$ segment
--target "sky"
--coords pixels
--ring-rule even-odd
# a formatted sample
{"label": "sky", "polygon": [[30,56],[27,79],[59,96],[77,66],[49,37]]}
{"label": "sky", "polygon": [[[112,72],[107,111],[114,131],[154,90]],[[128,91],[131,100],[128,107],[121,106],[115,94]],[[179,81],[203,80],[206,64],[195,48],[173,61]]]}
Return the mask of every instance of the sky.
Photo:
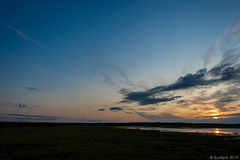
{"label": "sky", "polygon": [[240,0],[234,0],[98,0],[0,0],[0,121],[53,122],[178,122],[201,123],[240,123],[240,11]]}

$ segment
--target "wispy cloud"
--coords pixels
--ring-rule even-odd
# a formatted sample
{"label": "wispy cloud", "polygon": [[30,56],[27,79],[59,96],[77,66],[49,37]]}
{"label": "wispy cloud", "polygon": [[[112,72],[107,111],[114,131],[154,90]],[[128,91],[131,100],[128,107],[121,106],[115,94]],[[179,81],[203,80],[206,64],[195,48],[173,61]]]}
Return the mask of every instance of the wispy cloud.
{"label": "wispy cloud", "polygon": [[15,28],[12,26],[2,21],[0,21],[0,23],[4,25],[10,29],[16,32],[20,37],[29,42],[31,42],[37,44],[39,46],[43,47],[43,44],[40,42],[31,37]]}
{"label": "wispy cloud", "polygon": [[130,81],[128,76],[131,71],[131,69],[127,67],[124,67],[114,63],[112,63],[108,61],[100,59],[96,59],[95,57],[85,55],[78,52],[77,52],[74,54],[78,56],[81,58],[90,62],[94,65],[95,68],[94,71],[101,74],[104,78],[104,82],[105,82],[110,85],[110,87],[119,85],[119,83],[122,84],[126,85],[130,87],[135,86],[135,84],[131,81]]}
{"label": "wispy cloud", "polygon": [[29,105],[22,103],[13,103],[10,102],[6,103],[0,103],[0,107],[16,107],[20,109],[30,109],[35,106],[31,105]]}
{"label": "wispy cloud", "polygon": [[125,88],[121,88],[119,91],[119,93],[124,95],[132,92],[132,91]]}
{"label": "wispy cloud", "polygon": [[114,107],[109,107],[107,108],[109,109],[103,108],[96,110],[101,112],[102,111],[108,111],[106,110],[113,111],[124,111],[126,114],[128,111],[132,111],[132,109],[130,109],[125,106],[118,106]]}
{"label": "wispy cloud", "polygon": [[78,118],[70,118],[64,117],[52,116],[38,115],[20,114],[0,114],[0,121],[8,121],[25,122],[52,122],[50,121],[57,122],[80,122],[97,123],[104,122],[104,120],[96,119]]}
{"label": "wispy cloud", "polygon": [[[97,68],[103,71],[104,71],[105,75],[103,73],[103,75],[105,79],[103,80],[106,80],[106,75],[108,75],[109,78],[110,76],[111,74],[113,78],[114,76],[114,80],[113,79],[112,77],[110,82],[115,85],[118,85],[113,81],[118,81],[119,82],[128,86],[134,86],[134,83],[129,80],[128,75],[130,71],[130,69],[120,66],[116,64],[111,63],[104,60],[99,60],[98,62],[99,68]],[[108,74],[106,74],[107,72]],[[109,80],[111,79],[107,79]]]}
{"label": "wispy cloud", "polygon": [[39,89],[38,88],[30,87],[26,87],[25,89],[32,92],[33,91],[39,91]]}
{"label": "wispy cloud", "polygon": [[166,113],[154,114],[148,114],[144,112],[136,112],[138,115],[149,120],[153,121],[168,122],[184,122],[188,119],[185,118],[176,116],[170,113]]}
{"label": "wispy cloud", "polygon": [[15,117],[15,119],[19,119],[20,121],[20,119],[25,120],[56,120],[60,119],[60,117],[48,116],[36,115],[32,115],[18,114],[5,114],[3,115],[8,116]]}
{"label": "wispy cloud", "polygon": [[101,74],[104,76],[104,82],[105,82],[110,85],[110,87],[117,85],[116,84],[110,76],[105,73]]}
{"label": "wispy cloud", "polygon": [[121,107],[112,107],[108,110],[113,111],[122,111],[124,109]]}
{"label": "wispy cloud", "polygon": [[217,116],[219,119],[214,119],[212,118],[216,116],[209,116],[196,118],[190,118],[180,117],[175,115],[171,113],[164,113],[154,114],[150,114],[146,112],[136,112],[138,115],[149,120],[157,122],[182,122],[199,123],[230,123],[234,124],[239,123],[240,117],[240,113],[233,114],[229,114],[221,115]]}
{"label": "wispy cloud", "polygon": [[[223,118],[230,117],[240,117],[240,113],[236,113],[232,114],[228,114],[220,115],[216,116],[219,118],[225,117]],[[209,117],[213,118],[211,117],[217,117],[215,116],[209,116]]]}
{"label": "wispy cloud", "polygon": [[222,112],[235,111],[237,111],[239,108],[240,107],[236,105],[237,102],[237,105],[240,98],[240,88],[238,88],[234,86],[234,87],[225,88],[222,90],[217,90],[211,94],[204,96],[198,96],[192,99],[187,99],[181,100],[175,103],[182,105],[180,106],[182,107],[186,107],[190,109],[194,109],[194,108],[189,108],[189,106],[197,105],[202,107],[199,108],[202,110],[211,110],[211,108],[207,107],[206,106],[206,105],[210,105]]}
{"label": "wispy cloud", "polygon": [[218,46],[221,40],[220,38],[217,38],[212,45],[207,51],[205,55],[203,57],[204,63],[204,67],[208,66],[211,61],[211,60],[215,55],[216,54],[215,50]]}
{"label": "wispy cloud", "polygon": [[227,33],[227,37],[234,38],[235,38],[240,36],[240,20],[236,21],[233,25],[230,26],[226,32]]}

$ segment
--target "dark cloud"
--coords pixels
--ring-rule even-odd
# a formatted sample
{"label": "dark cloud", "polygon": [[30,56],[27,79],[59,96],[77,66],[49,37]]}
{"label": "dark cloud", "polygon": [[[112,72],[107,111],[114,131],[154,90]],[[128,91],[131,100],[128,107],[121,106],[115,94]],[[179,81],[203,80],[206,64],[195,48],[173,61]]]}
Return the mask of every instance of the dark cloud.
{"label": "dark cloud", "polygon": [[121,107],[112,107],[108,110],[113,111],[122,111],[124,109]]}
{"label": "dark cloud", "polygon": [[185,75],[184,77],[180,77],[175,83],[165,87],[162,91],[168,91],[181,89],[185,89],[195,87],[207,85],[213,84],[216,80],[206,80],[205,77],[207,73],[207,69],[206,68],[198,70],[195,74],[188,73],[190,74]]}
{"label": "dark cloud", "polygon": [[53,120],[58,120],[62,118],[60,117],[48,116],[36,115],[32,115],[16,114],[2,114],[4,115],[15,119],[16,120],[27,120],[25,121],[34,120],[42,121]]}
{"label": "dark cloud", "polygon": [[[179,78],[175,83],[169,85],[163,86],[158,86],[151,89],[140,92],[129,92],[125,89],[121,89],[119,92],[125,96],[121,102],[124,103],[138,102],[140,106],[141,105],[147,105],[160,103],[165,102],[174,101],[182,96],[177,96],[173,93],[171,91],[191,89],[195,88],[204,87],[211,87],[218,84],[230,82],[231,83],[240,83],[240,63],[239,65],[240,52],[237,48],[224,51],[223,58],[220,63],[208,71],[206,68],[198,70],[197,72],[193,74],[189,73],[184,76]],[[184,100],[176,102],[179,104],[182,103],[187,103]],[[226,102],[230,102],[230,98],[224,101]],[[169,95],[167,96],[163,96],[164,93]]]}
{"label": "dark cloud", "polygon": [[237,99],[227,98],[222,98],[221,97],[220,102],[228,102],[239,101]]}
{"label": "dark cloud", "polygon": [[26,87],[25,89],[29,91],[39,91],[39,89],[38,88],[30,87]]}
{"label": "dark cloud", "polygon": [[227,63],[229,64],[223,64],[216,66],[209,71],[209,73],[213,76],[219,77],[218,81],[220,82],[225,81],[231,81],[229,80],[239,81],[240,75],[240,65],[234,65]]}
{"label": "dark cloud", "polygon": [[168,97],[164,98],[147,98],[143,99],[138,103],[141,105],[145,105],[154,104],[162,102],[166,102],[175,100],[176,99],[182,97],[180,96],[174,96],[176,97],[172,97],[166,98]]}
{"label": "dark cloud", "polygon": [[29,105],[21,103],[16,103],[9,102],[5,103],[0,103],[0,107],[16,107],[20,109],[32,109],[32,107],[36,107],[38,105]]}
{"label": "dark cloud", "polygon": [[231,65],[232,64],[222,64],[218,65],[212,68],[209,72],[211,75],[216,76],[221,76],[223,69]]}
{"label": "dark cloud", "polygon": [[98,109],[98,111],[105,111],[107,109]]}
{"label": "dark cloud", "polygon": [[236,69],[232,67],[229,67],[225,68],[222,72],[222,76],[221,80],[226,80],[239,78],[239,72],[240,74],[239,70],[240,71],[239,69]]}
{"label": "dark cloud", "polygon": [[209,70],[208,74],[212,75],[213,76],[218,78],[218,81],[222,82],[227,81],[235,80],[239,81],[240,75],[240,66],[239,62],[240,54],[240,50],[233,48],[234,49],[229,49],[224,52],[223,57],[223,58],[220,63],[211,69]]}
{"label": "dark cloud", "polygon": [[17,103],[16,106],[19,108],[27,108],[27,105],[21,103]]}

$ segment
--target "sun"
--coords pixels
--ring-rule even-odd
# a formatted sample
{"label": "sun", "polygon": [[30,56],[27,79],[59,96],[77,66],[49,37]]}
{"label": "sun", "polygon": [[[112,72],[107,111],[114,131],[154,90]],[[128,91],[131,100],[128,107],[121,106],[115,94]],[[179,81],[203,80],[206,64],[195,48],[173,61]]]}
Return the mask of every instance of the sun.
{"label": "sun", "polygon": [[213,117],[213,119],[218,119],[218,117]]}
{"label": "sun", "polygon": [[219,134],[220,132],[217,127],[216,130],[214,132],[215,134]]}

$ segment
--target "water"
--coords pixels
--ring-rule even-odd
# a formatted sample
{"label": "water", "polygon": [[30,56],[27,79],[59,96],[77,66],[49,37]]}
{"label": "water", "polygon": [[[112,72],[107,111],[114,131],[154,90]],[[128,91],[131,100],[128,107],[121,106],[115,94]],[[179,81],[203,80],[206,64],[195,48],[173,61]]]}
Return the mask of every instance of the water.
{"label": "water", "polygon": [[240,129],[226,128],[170,128],[154,127],[137,126],[124,126],[119,128],[129,129],[146,130],[155,130],[163,132],[177,132],[194,133],[205,133],[216,134],[233,135],[240,136]]}

